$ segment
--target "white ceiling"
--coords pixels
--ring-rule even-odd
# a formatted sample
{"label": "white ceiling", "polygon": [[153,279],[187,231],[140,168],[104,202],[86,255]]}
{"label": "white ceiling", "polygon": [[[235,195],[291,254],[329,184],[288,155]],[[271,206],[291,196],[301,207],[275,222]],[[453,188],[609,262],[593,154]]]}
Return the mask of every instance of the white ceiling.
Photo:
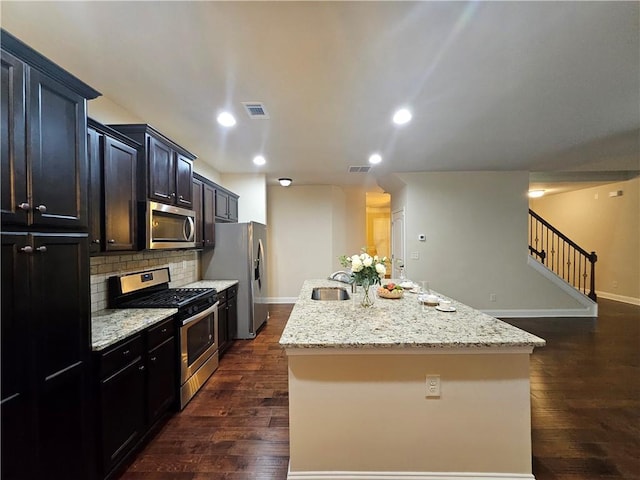
{"label": "white ceiling", "polygon": [[[373,184],[377,175],[395,171],[497,170],[564,171],[627,171],[640,169],[640,3],[636,2],[180,2],[1,2],[2,27],[197,155],[222,173],[265,172],[270,183],[281,176],[293,177],[295,184]],[[263,101],[269,114],[269,120],[250,120],[242,107],[242,101]],[[365,165],[371,152],[380,151],[385,159],[368,174],[348,174],[349,165]],[[398,129],[391,122],[391,115],[398,106],[408,106],[413,112],[413,122]],[[239,123],[229,131],[215,124],[216,112],[224,108],[234,111]],[[252,165],[252,157],[261,152],[269,161],[263,168]]]}

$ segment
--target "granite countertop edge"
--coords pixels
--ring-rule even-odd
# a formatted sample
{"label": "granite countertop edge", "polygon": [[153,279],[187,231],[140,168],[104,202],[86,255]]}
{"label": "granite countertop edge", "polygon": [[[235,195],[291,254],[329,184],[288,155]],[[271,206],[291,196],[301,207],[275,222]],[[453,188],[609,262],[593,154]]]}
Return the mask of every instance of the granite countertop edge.
{"label": "granite countertop edge", "polygon": [[106,309],[92,314],[91,324],[92,330],[92,351],[101,351],[123,340],[176,314],[178,310],[174,308],[140,308],[136,309]]}

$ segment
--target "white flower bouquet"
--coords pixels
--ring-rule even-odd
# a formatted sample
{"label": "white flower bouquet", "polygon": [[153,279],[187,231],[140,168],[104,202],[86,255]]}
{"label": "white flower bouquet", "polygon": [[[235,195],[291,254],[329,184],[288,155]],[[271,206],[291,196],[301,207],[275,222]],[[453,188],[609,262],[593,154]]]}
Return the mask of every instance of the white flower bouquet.
{"label": "white flower bouquet", "polygon": [[[386,264],[389,260],[385,257],[371,256],[364,251],[362,254],[349,256],[343,255],[340,258],[341,266],[350,268],[352,280],[356,285],[362,285],[365,296],[363,300],[363,306],[370,306],[372,301],[369,297],[369,286],[377,284],[381,284],[381,280],[386,276]],[[369,302],[369,305],[364,304]]]}

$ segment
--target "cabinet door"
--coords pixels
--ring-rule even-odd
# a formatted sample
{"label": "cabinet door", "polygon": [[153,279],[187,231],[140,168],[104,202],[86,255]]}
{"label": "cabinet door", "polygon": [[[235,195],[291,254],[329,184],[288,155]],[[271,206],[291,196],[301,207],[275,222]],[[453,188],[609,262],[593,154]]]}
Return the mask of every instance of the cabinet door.
{"label": "cabinet door", "polygon": [[218,333],[219,351],[221,355],[226,349],[228,345],[229,338],[228,329],[228,303],[224,302],[219,305],[218,314]]}
{"label": "cabinet door", "polygon": [[229,220],[232,222],[237,222],[238,220],[238,197],[231,195],[229,195],[228,206],[228,212]]}
{"label": "cabinet door", "polygon": [[228,204],[229,200],[229,196],[227,193],[220,190],[216,190],[215,214],[216,218],[224,219],[224,220],[228,219],[228,215],[229,209]]}
{"label": "cabinet door", "polygon": [[203,245],[204,224],[203,213],[203,182],[194,178],[192,184],[192,208],[195,212],[195,242],[197,247],[202,247]]}
{"label": "cabinet door", "polygon": [[89,314],[90,309],[89,298],[88,239],[86,234],[33,234],[33,252],[30,256],[32,264],[30,274],[33,329],[31,333],[36,340],[36,388],[39,393],[37,407],[39,463],[46,471],[40,472],[42,478],[85,478],[91,437],[90,424],[88,362],[90,353]]}
{"label": "cabinet door", "polygon": [[144,425],[144,366],[139,356],[136,360],[111,376],[101,381],[100,390],[100,403],[102,470],[104,475],[110,472],[122,459],[126,457],[142,436]]}
{"label": "cabinet door", "polygon": [[148,389],[147,412],[148,416],[147,420],[149,426],[161,417],[174,403],[176,396],[176,379],[177,357],[174,337],[166,340],[158,346],[151,350],[148,355]]}
{"label": "cabinet door", "polygon": [[89,184],[89,250],[90,254],[96,254],[101,252],[102,232],[102,161],[100,145],[101,134],[92,128],[88,128],[87,135],[87,151],[88,149],[90,179]]}
{"label": "cabinet door", "polygon": [[26,224],[28,208],[26,165],[25,122],[25,67],[22,62],[6,52],[2,51],[1,56],[1,92],[0,136],[1,144],[0,155],[1,161],[0,208],[3,223]]}
{"label": "cabinet door", "polygon": [[228,308],[228,333],[230,341],[237,337],[238,323],[237,298],[237,289],[232,287],[229,291],[227,302]]}
{"label": "cabinet door", "polygon": [[193,169],[193,164],[191,160],[179,154],[176,154],[175,164],[176,170],[176,178],[175,182],[176,188],[175,192],[176,196],[176,204],[181,207],[191,209],[192,207],[192,191]]}
{"label": "cabinet door", "polygon": [[34,435],[35,419],[30,413],[29,382],[33,353],[33,346],[29,341],[29,302],[28,297],[29,291],[28,272],[30,255],[20,250],[28,245],[28,238],[26,234],[9,234],[3,233],[1,255],[2,274],[1,281],[1,358],[1,394],[0,411],[2,478],[9,480],[33,478],[32,465],[32,451]]}
{"label": "cabinet door", "polygon": [[204,223],[203,240],[205,248],[213,248],[215,245],[215,219],[216,197],[216,192],[213,186],[205,183],[203,188],[204,192],[203,197],[203,211]]}
{"label": "cabinet door", "polygon": [[148,165],[149,187],[149,198],[165,203],[174,203],[175,195],[174,155],[172,149],[160,141],[152,137],[148,137]]}
{"label": "cabinet door", "polygon": [[79,229],[88,229],[87,206],[88,164],[87,153],[86,102],[84,98],[45,75],[31,68],[29,86],[29,119],[28,123],[29,135],[29,159],[32,189],[30,202],[32,215],[31,223],[35,226],[50,226]]}
{"label": "cabinet door", "polygon": [[136,177],[137,151],[133,148],[108,136],[103,136],[104,174],[104,203],[106,251],[124,250],[136,250]]}

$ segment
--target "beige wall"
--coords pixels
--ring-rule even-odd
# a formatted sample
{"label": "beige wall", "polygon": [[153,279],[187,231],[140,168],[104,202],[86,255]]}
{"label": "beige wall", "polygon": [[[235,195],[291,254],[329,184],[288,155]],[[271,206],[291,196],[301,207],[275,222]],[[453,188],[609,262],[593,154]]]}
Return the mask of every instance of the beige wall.
{"label": "beige wall", "polygon": [[[531,208],[587,251],[595,251],[598,257],[596,265],[596,291],[599,296],[640,304],[640,177],[627,181],[548,196],[530,200]],[[609,198],[609,192],[619,191],[623,192],[622,196]]]}
{"label": "beige wall", "polygon": [[285,301],[297,298],[303,281],[310,278],[325,278],[335,270],[342,269],[337,258],[343,254],[357,253],[365,243],[365,191],[355,188],[342,188],[334,186],[293,186],[289,187],[269,186],[267,190],[268,199],[267,208],[267,216],[269,220],[269,274],[269,296],[274,301]]}
{"label": "beige wall", "polygon": [[[392,211],[406,207],[406,271],[408,278],[415,281],[428,280],[432,288],[478,309],[491,310],[526,310],[583,309],[577,302],[527,265],[528,177],[528,172],[438,172],[401,174],[396,175],[405,185],[398,189],[398,196],[392,191]],[[418,234],[426,234],[426,242],[418,241]],[[418,260],[411,259],[412,251],[420,255]],[[490,302],[490,294],[495,294],[496,302]]]}

